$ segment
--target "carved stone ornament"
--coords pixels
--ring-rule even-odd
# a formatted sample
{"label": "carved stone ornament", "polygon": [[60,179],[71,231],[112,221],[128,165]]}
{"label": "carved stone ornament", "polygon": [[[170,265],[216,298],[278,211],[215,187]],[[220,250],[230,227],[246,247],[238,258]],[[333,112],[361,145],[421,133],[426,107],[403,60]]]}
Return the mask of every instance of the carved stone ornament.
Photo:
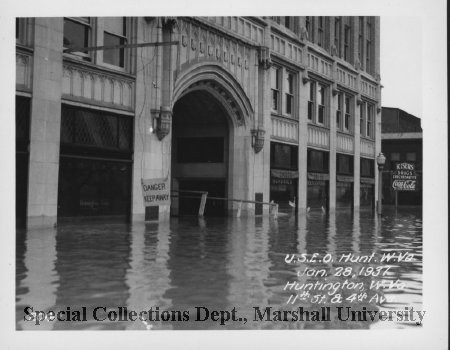
{"label": "carved stone ornament", "polygon": [[357,70],[361,70],[361,63],[359,59],[360,58],[356,58],[355,63],[355,67]]}
{"label": "carved stone ornament", "polygon": [[160,141],[166,136],[170,133],[172,118],[172,112],[169,107],[161,106],[159,116],[157,119],[156,133],[158,138]]}
{"label": "carved stone ornament", "polygon": [[309,83],[311,79],[309,77],[308,72],[306,69],[303,73],[302,80],[303,84],[305,84]]}
{"label": "carved stone ornament", "polygon": [[163,17],[162,20],[162,24],[163,28],[169,30],[171,33],[173,30],[177,25],[177,18],[175,17]]}
{"label": "carved stone ornament", "polygon": [[332,56],[337,56],[337,49],[334,43],[331,45],[331,52]]}
{"label": "carved stone ornament", "polygon": [[252,145],[254,149],[255,153],[259,153],[263,148],[264,146],[264,142],[265,130],[261,129],[257,128],[259,129],[253,129],[251,130],[252,138]]}
{"label": "carved stone ornament", "polygon": [[266,70],[270,68],[272,64],[272,62],[270,56],[270,50],[268,47],[264,46],[260,46],[259,49],[259,53],[258,62],[260,67]]}
{"label": "carved stone ornament", "polygon": [[302,41],[310,39],[308,37],[308,35],[309,35],[307,30],[306,27],[302,26],[300,30],[300,38]]}

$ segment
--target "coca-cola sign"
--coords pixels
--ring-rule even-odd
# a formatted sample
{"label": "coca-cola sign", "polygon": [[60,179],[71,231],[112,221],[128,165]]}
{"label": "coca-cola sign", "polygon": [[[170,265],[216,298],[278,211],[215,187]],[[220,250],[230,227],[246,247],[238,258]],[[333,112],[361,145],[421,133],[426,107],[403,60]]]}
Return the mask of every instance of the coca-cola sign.
{"label": "coca-cola sign", "polygon": [[416,184],[417,176],[415,170],[415,165],[412,163],[408,163],[404,162],[396,164],[396,170],[392,174],[392,186],[394,190],[399,191],[416,191]]}

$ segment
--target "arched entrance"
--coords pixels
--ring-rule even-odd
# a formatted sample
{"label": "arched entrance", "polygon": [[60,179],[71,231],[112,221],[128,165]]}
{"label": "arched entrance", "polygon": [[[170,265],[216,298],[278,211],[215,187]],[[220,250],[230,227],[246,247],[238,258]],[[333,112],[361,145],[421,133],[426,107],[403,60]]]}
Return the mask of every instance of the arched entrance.
{"label": "arched entrance", "polygon": [[[209,197],[229,197],[230,187],[229,175],[230,165],[230,145],[232,145],[232,124],[226,110],[217,97],[205,89],[194,89],[181,96],[176,102],[173,108],[171,166],[172,182],[171,187],[173,191],[180,191],[179,197],[175,197],[172,203],[171,210],[171,215],[197,215],[200,202],[200,194],[182,192],[185,191],[207,191]],[[227,201],[210,199],[206,201],[205,216],[221,216],[226,214],[229,208]]]}

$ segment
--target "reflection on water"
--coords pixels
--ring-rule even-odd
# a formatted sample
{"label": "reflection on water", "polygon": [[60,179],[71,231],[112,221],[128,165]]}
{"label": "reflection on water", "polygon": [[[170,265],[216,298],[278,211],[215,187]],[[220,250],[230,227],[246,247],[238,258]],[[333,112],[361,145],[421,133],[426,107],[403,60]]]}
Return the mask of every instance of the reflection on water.
{"label": "reflection on water", "polygon": [[[416,323],[400,321],[344,321],[337,318],[336,306],[349,307],[353,310],[402,311],[411,307],[421,311],[422,299],[422,219],[420,210],[386,211],[381,220],[368,212],[355,213],[341,212],[329,216],[314,212],[297,218],[287,215],[275,220],[271,218],[207,218],[174,218],[169,222],[131,225],[113,224],[65,225],[54,229],[17,232],[16,263],[16,317],[17,329],[253,329],[277,329],[409,327]],[[327,282],[343,282],[345,277],[332,275],[338,266],[351,267],[354,275],[349,281],[367,286],[376,282],[400,280],[406,284],[403,289],[379,289],[377,298],[385,299],[368,301],[374,292],[367,288],[355,298],[353,290],[340,290],[342,301],[336,304],[331,302],[331,297],[314,304],[310,298],[300,298],[293,304],[286,303],[292,292],[285,290],[286,282],[295,280],[298,284],[324,282],[324,276],[296,275],[306,269],[325,270]],[[335,257],[350,253],[357,256],[374,254],[377,258],[388,252],[414,253],[414,261],[408,262],[391,261],[392,267],[385,276],[369,277],[358,273],[371,264],[359,263],[339,263],[335,261],[286,263],[286,254],[330,254]],[[254,320],[256,305],[263,309],[269,305],[275,310],[297,310],[300,306],[305,311],[321,310],[321,307],[331,307],[330,321],[271,322]],[[189,311],[190,321],[125,321],[111,320],[97,321],[91,316],[98,306],[100,317],[121,307],[138,312],[152,308],[154,317],[162,317],[163,311]],[[37,327],[34,322],[24,320],[26,306],[32,306],[34,311],[86,310],[87,318],[83,322],[44,321]],[[249,322],[227,322],[224,326],[212,321],[195,322],[196,308],[200,306],[213,310],[231,310],[235,307],[239,317],[246,317]],[[379,262],[370,266],[381,266]]]}

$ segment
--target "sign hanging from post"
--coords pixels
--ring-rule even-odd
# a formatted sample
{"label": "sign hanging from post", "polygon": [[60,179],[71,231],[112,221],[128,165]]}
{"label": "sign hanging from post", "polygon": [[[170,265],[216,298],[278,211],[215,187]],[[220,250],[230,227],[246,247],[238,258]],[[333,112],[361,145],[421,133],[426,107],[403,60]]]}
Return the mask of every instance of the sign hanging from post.
{"label": "sign hanging from post", "polygon": [[415,169],[415,164],[411,163],[404,162],[396,164],[396,170],[392,174],[392,186],[395,191],[416,191],[416,187],[417,177]]}
{"label": "sign hanging from post", "polygon": [[144,206],[149,206],[170,205],[170,195],[169,178],[163,179],[165,178],[155,179],[141,180],[143,193]]}

